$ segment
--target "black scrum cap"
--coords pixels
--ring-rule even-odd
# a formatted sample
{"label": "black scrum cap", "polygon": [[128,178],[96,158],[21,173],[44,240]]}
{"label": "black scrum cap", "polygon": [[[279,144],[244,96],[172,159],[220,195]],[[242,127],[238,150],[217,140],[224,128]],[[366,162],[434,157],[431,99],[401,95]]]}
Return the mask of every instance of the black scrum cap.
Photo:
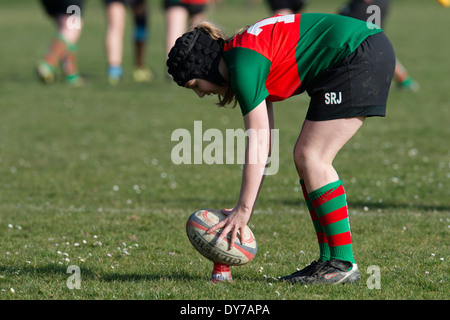
{"label": "black scrum cap", "polygon": [[219,64],[223,49],[223,39],[215,40],[211,37],[196,27],[193,31],[186,33],[177,40],[174,46],[169,53],[167,63],[169,73],[173,79],[179,86],[183,86],[192,79],[197,78],[204,79],[221,86],[226,86],[226,81],[219,72]]}

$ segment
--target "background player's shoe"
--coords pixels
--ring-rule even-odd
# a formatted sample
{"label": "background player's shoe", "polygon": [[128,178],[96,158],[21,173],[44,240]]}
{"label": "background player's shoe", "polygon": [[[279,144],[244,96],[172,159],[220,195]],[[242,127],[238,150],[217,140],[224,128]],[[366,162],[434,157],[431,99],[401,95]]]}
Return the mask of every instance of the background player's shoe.
{"label": "background player's shoe", "polygon": [[399,82],[398,85],[401,90],[409,91],[414,92],[418,92],[420,88],[420,86],[417,81],[410,77],[407,78],[407,79],[402,82]]}
{"label": "background player's shoe", "polygon": [[83,77],[78,74],[74,74],[76,75],[66,76],[66,83],[74,87],[82,87],[85,85],[85,81]]}
{"label": "background player's shoe", "polygon": [[133,73],[133,77],[135,81],[135,82],[142,83],[144,82],[149,83],[153,81],[154,76],[152,72],[149,68],[137,68]]}
{"label": "background player's shoe", "polygon": [[55,80],[55,74],[53,69],[51,66],[44,62],[42,62],[37,66],[36,71],[38,77],[43,83],[48,84],[53,83]]}

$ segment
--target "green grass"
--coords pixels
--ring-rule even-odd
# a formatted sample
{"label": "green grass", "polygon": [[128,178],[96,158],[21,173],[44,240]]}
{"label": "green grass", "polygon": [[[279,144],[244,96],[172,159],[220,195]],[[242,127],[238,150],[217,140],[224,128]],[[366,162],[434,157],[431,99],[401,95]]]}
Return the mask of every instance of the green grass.
{"label": "green grass", "polygon": [[[301,195],[292,158],[292,150],[307,108],[306,94],[278,104],[275,111],[276,125],[280,130],[280,169],[278,174],[267,178],[250,225],[258,241],[258,256],[248,265],[232,268],[234,282],[214,286],[208,283],[213,264],[196,253],[185,235],[185,220],[195,210],[206,207],[232,207],[237,199],[240,183],[240,165],[173,165],[169,154],[176,143],[171,141],[171,133],[179,127],[193,132],[193,121],[203,120],[203,128],[243,128],[239,110],[222,110],[215,107],[213,98],[197,99],[193,93],[168,83],[165,77],[162,12],[159,3],[152,2],[152,34],[147,60],[159,78],[150,85],[138,85],[131,81],[132,48],[127,44],[124,57],[125,79],[119,87],[110,87],[105,81],[104,16],[100,1],[87,1],[83,34],[79,44],[80,71],[89,79],[84,89],[70,89],[61,82],[45,87],[34,78],[33,68],[44,53],[54,29],[36,1],[3,1],[0,5],[0,28],[2,32],[0,90],[0,300],[90,299],[187,300],[231,299],[254,300],[319,300],[342,299],[374,300],[449,299],[449,285],[450,165],[449,142],[449,44],[441,35],[447,27],[449,12],[433,1],[394,1],[386,30],[394,45],[399,58],[422,86],[418,94],[403,93],[393,86],[386,119],[370,119],[337,157],[335,165],[347,190],[355,254],[362,276],[361,284],[352,286],[291,286],[274,280],[317,258],[317,247],[311,221]],[[227,1],[221,7],[210,10],[210,17],[231,34],[239,28],[269,14],[266,6],[250,8],[238,1]],[[81,273],[81,289],[67,289],[67,267],[77,265]],[[368,289],[366,268],[378,265],[381,273],[381,289]],[[338,4],[331,1],[311,1],[307,11],[335,12]],[[125,44],[132,43],[128,24]]]}

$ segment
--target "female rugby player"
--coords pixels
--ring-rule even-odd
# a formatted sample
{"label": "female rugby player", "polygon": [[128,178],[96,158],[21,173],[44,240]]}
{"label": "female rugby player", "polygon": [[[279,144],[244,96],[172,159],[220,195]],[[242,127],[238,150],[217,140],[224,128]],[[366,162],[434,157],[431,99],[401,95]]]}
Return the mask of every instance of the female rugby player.
{"label": "female rugby player", "polygon": [[232,247],[239,230],[243,236],[243,228],[249,223],[264,177],[264,169],[270,154],[270,132],[274,125],[273,103],[283,100],[306,91],[311,98],[308,110],[293,151],[296,168],[317,236],[320,252],[319,259],[298,272],[282,277],[284,281],[307,284],[326,283],[353,283],[360,280],[360,274],[354,259],[345,190],[332,162],[339,151],[359,129],[367,117],[385,116],[387,98],[395,66],[395,55],[392,45],[381,29],[370,27],[366,22],[338,15],[306,13],[306,14],[278,15],[259,21],[230,38],[226,38],[223,32],[209,23],[202,23],[193,31],[186,33],[176,41],[167,61],[168,70],[177,84],[192,90],[200,97],[209,94],[218,94],[219,105],[239,104],[246,129],[257,133],[254,139],[250,136],[246,151],[246,160],[243,170],[240,194],[236,206],[231,210],[224,210],[228,217],[209,229],[210,233],[222,228],[218,242],[230,233]]}

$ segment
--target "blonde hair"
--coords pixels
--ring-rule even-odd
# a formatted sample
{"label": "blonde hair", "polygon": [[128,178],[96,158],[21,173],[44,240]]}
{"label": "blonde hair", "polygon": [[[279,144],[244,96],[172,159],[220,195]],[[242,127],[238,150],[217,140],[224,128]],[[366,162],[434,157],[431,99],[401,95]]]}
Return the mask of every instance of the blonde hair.
{"label": "blonde hair", "polygon": [[[207,34],[215,40],[221,39],[227,42],[233,39],[237,35],[235,34],[228,38],[222,30],[213,24],[207,21],[200,22],[196,27]],[[235,94],[232,89],[230,85],[228,85],[228,91],[223,95],[218,94],[219,101],[216,105],[224,107],[229,104],[232,104],[233,109],[237,104],[237,100]],[[239,33],[244,29],[242,29],[237,33]]]}

